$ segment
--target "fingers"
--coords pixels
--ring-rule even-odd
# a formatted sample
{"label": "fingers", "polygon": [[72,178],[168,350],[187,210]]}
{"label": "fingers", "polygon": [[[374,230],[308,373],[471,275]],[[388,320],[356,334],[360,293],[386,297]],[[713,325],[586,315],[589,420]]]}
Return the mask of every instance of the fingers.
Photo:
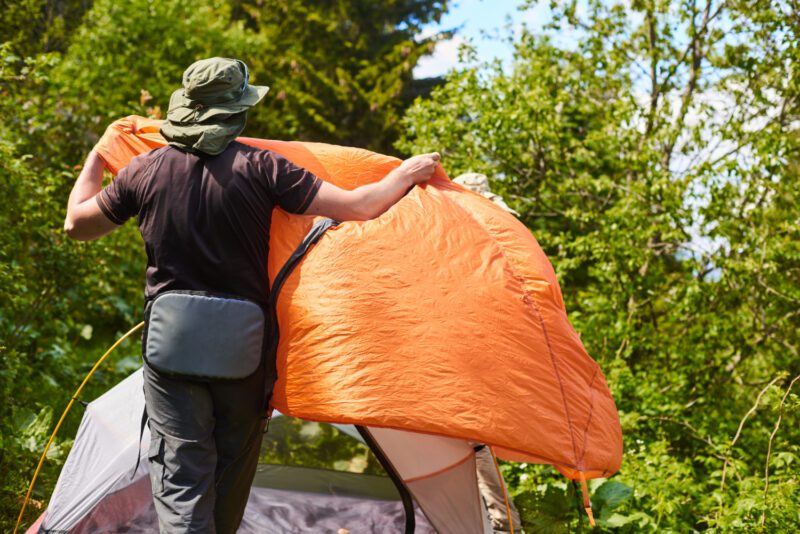
{"label": "fingers", "polygon": [[428,160],[432,160],[434,163],[439,161],[441,157],[439,153],[437,152],[431,152],[433,153],[428,153],[416,155],[411,159]]}
{"label": "fingers", "polygon": [[421,156],[426,164],[426,169],[428,172],[428,179],[434,173],[440,159],[439,153],[435,152],[433,153],[425,154]]}
{"label": "fingers", "polygon": [[413,183],[421,183],[428,180],[433,174],[440,160],[440,155],[437,151],[432,153],[418,154],[404,161],[402,166],[411,178]]}

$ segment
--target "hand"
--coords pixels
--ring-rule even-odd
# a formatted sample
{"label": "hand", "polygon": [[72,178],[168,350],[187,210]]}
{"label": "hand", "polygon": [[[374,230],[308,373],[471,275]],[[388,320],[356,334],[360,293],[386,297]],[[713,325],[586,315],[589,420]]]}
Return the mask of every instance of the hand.
{"label": "hand", "polygon": [[433,153],[417,155],[403,161],[399,169],[402,172],[410,179],[412,184],[418,184],[427,181],[432,175],[437,166],[440,159],[439,153],[435,152]]}

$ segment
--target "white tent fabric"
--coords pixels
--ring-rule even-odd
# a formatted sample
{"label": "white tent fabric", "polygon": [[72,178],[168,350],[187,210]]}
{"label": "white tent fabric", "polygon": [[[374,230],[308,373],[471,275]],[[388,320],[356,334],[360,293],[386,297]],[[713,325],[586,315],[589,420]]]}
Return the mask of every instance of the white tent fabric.
{"label": "white tent fabric", "polygon": [[[150,493],[146,446],[139,447],[139,434],[143,407],[142,372],[138,370],[87,407],[72,449],[66,461],[38,531],[82,532],[115,531],[125,525],[126,531],[144,531],[155,527],[155,514]],[[475,460],[472,444],[462,440],[396,430],[371,427],[367,430],[406,486],[419,507],[415,512],[418,533],[438,532],[442,534],[488,534],[492,532],[485,506],[480,496],[475,471]],[[399,502],[376,499],[363,499],[357,502],[347,495],[313,495],[311,504],[308,494],[301,495],[287,490],[253,486],[240,532],[322,532],[340,525],[354,534],[358,532],[386,532],[386,525],[395,524],[402,531],[404,513]],[[312,505],[324,507],[327,517],[305,513],[302,507]],[[350,425],[335,425],[345,433],[363,440],[356,429]],[[149,430],[145,428],[142,443],[149,443]],[[138,450],[142,460],[134,474]]]}
{"label": "white tent fabric", "polygon": [[[73,445],[60,475],[48,506],[44,526],[48,530],[68,530],[78,524],[103,498],[147,475],[146,446],[141,452],[143,458],[134,476],[133,470],[136,460],[142,412],[144,406],[142,371],[138,370],[109,391],[88,405]],[[144,444],[149,442],[149,430],[145,428]]]}
{"label": "white tent fabric", "polygon": [[451,438],[389,429],[370,427],[369,431],[397,470],[400,476],[430,521],[441,534],[454,533],[481,532],[492,533],[491,525],[478,489],[474,448],[467,441]]}

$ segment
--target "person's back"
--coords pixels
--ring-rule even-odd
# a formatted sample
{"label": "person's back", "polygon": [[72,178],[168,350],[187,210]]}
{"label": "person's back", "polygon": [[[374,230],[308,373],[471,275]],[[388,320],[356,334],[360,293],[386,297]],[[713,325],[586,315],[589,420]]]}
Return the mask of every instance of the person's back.
{"label": "person's back", "polygon": [[151,299],[164,291],[189,290],[218,292],[242,296],[263,305],[268,301],[267,256],[272,207],[276,205],[291,213],[303,213],[322,184],[314,175],[272,152],[258,149],[232,141],[220,154],[213,156],[189,152],[169,145],[136,157],[100,195],[100,205],[106,215],[118,225],[136,215],[147,253],[146,298]]}

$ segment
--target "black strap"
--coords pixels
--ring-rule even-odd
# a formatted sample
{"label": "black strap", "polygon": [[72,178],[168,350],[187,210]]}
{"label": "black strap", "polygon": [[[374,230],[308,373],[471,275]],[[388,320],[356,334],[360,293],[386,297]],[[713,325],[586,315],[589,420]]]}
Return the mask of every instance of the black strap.
{"label": "black strap", "polygon": [[295,267],[308,251],[324,234],[328,229],[339,224],[339,222],[332,219],[327,218],[318,220],[313,226],[277,274],[272,286],[270,298],[273,310],[274,311],[276,302],[282,286]]}
{"label": "black strap", "polygon": [[146,408],[146,404],[143,408],[141,420],[137,451],[137,457],[135,466],[131,475],[131,479],[134,478],[140,464],[141,456],[141,443],[143,436],[144,429],[146,425],[148,420],[148,416]]}
{"label": "black strap", "polygon": [[408,489],[394,466],[385,454],[367,428],[359,425],[354,426],[363,438],[395,485],[400,495],[404,510],[406,520],[404,534],[413,534],[415,531],[415,516],[413,502],[412,498]]}
{"label": "black strap", "polygon": [[279,329],[276,306],[278,297],[281,289],[286,280],[296,266],[309,250],[324,234],[330,228],[336,226],[340,223],[328,217],[317,221],[279,271],[273,282],[270,295],[270,319],[272,326],[272,332],[269,349],[265,354],[264,387],[264,407],[269,410],[269,401],[273,390],[269,386],[270,381],[274,382],[277,378],[277,372],[275,362],[279,338]]}

